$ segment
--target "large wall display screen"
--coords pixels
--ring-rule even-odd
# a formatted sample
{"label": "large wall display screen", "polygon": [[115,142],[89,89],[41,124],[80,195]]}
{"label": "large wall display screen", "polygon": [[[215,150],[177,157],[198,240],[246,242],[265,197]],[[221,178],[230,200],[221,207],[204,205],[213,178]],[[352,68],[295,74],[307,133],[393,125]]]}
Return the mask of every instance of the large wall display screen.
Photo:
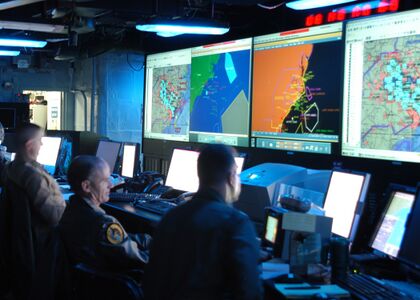
{"label": "large wall display screen", "polygon": [[248,146],[249,142],[248,134],[249,130],[250,99],[251,56],[252,38],[244,39],[192,48],[191,75],[190,126],[190,141],[194,142],[215,143],[222,143],[237,146]]}
{"label": "large wall display screen", "polygon": [[147,56],[146,65],[145,113],[144,116],[145,120],[144,135],[145,138],[165,139],[169,140],[188,141],[189,135],[189,125],[190,121],[189,116],[191,58],[191,49],[180,50],[150,55]]}
{"label": "large wall display screen", "polygon": [[420,43],[420,9],[405,12],[359,20],[349,22],[346,27],[344,89],[343,102],[342,155],[349,156],[412,162],[420,162]]}
{"label": "large wall display screen", "polygon": [[332,154],[332,143],[338,143],[341,91],[342,53],[342,23],[328,25],[294,30],[267,35],[254,38],[253,90],[251,136],[251,146],[274,149],[328,154]]}

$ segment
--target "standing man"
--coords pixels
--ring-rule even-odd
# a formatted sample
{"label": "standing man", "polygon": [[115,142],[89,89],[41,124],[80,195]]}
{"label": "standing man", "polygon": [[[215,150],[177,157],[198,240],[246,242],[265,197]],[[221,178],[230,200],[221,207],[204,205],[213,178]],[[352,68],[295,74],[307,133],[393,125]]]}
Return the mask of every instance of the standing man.
{"label": "standing man", "polygon": [[234,149],[223,145],[208,145],[199,155],[197,168],[199,180],[199,188],[195,196],[188,202],[173,209],[163,218],[156,231],[152,244],[150,261],[146,269],[144,287],[145,296],[147,300],[163,299],[168,300],[183,299],[196,300],[237,299],[247,300],[254,299],[262,299],[262,289],[258,272],[258,244],[253,226],[246,215],[232,207],[231,204],[238,199],[240,192],[240,182],[234,157]]}
{"label": "standing man", "polygon": [[98,157],[86,155],[82,155],[75,158],[69,167],[67,178],[72,190],[75,194],[70,198],[69,203],[60,222],[59,229],[70,260],[71,264],[84,263],[102,269],[113,271],[122,271],[144,267],[148,259],[148,249],[149,240],[145,235],[129,235],[115,218],[106,214],[100,205],[108,201],[112,185],[110,181],[110,168],[104,160]]}
{"label": "standing man", "polygon": [[0,274],[10,280],[15,299],[27,299],[35,269],[40,256],[43,252],[47,238],[53,226],[57,225],[64,211],[66,205],[57,183],[43,168],[36,160],[42,143],[43,131],[40,127],[34,124],[24,124],[16,130],[16,145],[17,149],[15,160],[7,165],[2,174],[3,187],[0,212],[1,227],[0,232],[0,256],[4,261],[3,274]]}

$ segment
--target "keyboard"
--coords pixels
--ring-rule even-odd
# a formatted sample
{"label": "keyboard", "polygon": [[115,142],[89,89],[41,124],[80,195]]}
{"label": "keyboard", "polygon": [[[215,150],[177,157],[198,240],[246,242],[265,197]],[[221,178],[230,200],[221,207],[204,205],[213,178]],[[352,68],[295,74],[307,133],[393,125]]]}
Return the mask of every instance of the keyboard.
{"label": "keyboard", "polygon": [[349,274],[346,278],[341,279],[337,279],[337,284],[350,291],[350,293],[358,299],[366,300],[373,299],[385,299],[389,300],[396,299],[414,299],[406,294],[402,292],[388,288],[383,282],[370,276],[362,274]]}
{"label": "keyboard", "polygon": [[147,193],[125,193],[112,192],[109,196],[111,202],[120,202],[133,203],[140,200],[152,200],[159,199],[159,195]]}
{"label": "keyboard", "polygon": [[167,213],[170,210],[177,206],[175,203],[163,200],[144,200],[140,199],[134,203],[135,207],[139,209],[148,211],[159,215],[163,215]]}
{"label": "keyboard", "polygon": [[412,282],[400,281],[385,279],[383,280],[387,287],[393,290],[395,289],[408,295],[413,299],[418,299],[420,300],[420,284]]}

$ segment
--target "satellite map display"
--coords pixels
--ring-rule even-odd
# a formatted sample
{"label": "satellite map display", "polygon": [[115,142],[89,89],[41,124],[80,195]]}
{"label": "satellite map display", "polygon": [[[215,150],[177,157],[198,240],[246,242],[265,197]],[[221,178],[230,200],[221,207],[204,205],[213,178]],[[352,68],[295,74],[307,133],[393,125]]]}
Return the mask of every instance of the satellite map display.
{"label": "satellite map display", "polygon": [[363,71],[362,125],[361,139],[361,148],[399,151],[420,152],[420,62],[420,35],[409,36],[364,42]]}
{"label": "satellite map display", "polygon": [[190,88],[190,65],[179,65],[177,66],[155,68],[153,72],[152,119],[152,132],[179,135],[187,135],[189,128],[189,110]]}

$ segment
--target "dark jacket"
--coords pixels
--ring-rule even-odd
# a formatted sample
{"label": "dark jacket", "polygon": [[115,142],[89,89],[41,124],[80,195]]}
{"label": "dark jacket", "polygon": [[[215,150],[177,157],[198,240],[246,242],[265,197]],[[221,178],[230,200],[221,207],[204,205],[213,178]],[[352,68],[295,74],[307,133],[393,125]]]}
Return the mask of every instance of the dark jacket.
{"label": "dark jacket", "polygon": [[130,237],[125,231],[120,223],[113,217],[106,214],[104,210],[92,204],[87,200],[75,195],[70,198],[70,202],[65,211],[59,225],[59,229],[71,264],[83,263],[100,269],[114,271],[120,271],[138,268],[142,268],[148,259],[148,253],[139,248],[139,244]]}
{"label": "dark jacket", "polygon": [[227,205],[219,194],[213,190],[199,190],[192,200],[175,208],[166,215],[159,225],[153,239],[149,263],[146,269],[144,285],[145,296],[147,300],[195,299],[199,300],[212,299],[262,299],[262,290],[258,272],[258,245],[253,227],[247,216],[239,211]]}

